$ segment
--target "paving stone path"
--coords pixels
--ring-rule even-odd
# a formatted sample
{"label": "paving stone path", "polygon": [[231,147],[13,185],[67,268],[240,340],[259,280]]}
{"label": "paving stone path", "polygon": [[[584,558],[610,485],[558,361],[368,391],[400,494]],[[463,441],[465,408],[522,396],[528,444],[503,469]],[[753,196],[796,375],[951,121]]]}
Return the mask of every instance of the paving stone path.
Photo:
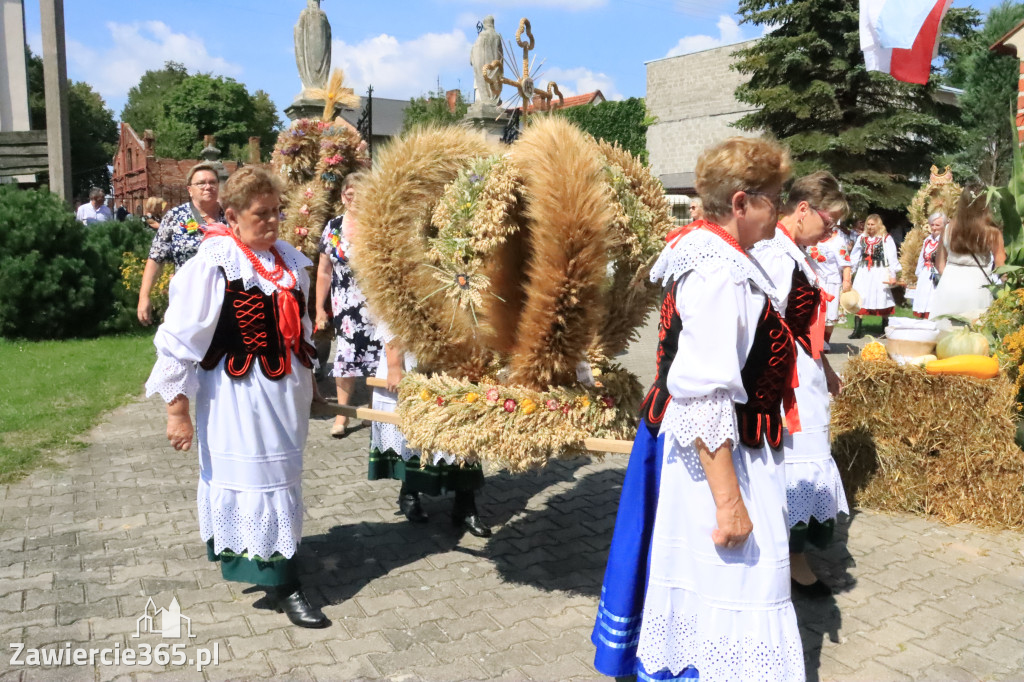
{"label": "paving stone path", "polygon": [[[0,679],[106,680],[111,679],[468,680],[482,679],[597,680],[589,638],[627,457],[555,463],[542,473],[518,476],[491,474],[479,502],[496,535],[487,541],[454,532],[448,519],[451,499],[427,499],[430,524],[414,527],[396,515],[397,482],[366,481],[368,428],[339,441],[328,438],[329,422],[314,421],[305,460],[304,491],[307,509],[301,555],[309,594],[335,622],[329,630],[311,631],[292,627],[283,616],[266,608],[262,591],[223,581],[199,541],[194,500],[197,469],[194,452],[177,454],[165,444],[162,405],[142,399],[115,411],[87,436],[89,447],[0,490],[0,637],[7,652],[0,661]],[[943,525],[918,518],[862,510],[840,526],[836,544],[813,560],[838,591],[834,599],[818,603],[796,600],[810,680],[1024,680],[1024,535]],[[11,666],[12,642],[49,650],[110,647],[122,651],[184,643],[183,660],[215,647],[218,661],[199,673],[194,665],[102,666]],[[187,618],[180,640],[136,632],[150,597],[156,607],[169,609],[174,598]],[[625,361],[648,377],[646,357],[636,352]],[[650,327],[637,348],[652,348]]]}

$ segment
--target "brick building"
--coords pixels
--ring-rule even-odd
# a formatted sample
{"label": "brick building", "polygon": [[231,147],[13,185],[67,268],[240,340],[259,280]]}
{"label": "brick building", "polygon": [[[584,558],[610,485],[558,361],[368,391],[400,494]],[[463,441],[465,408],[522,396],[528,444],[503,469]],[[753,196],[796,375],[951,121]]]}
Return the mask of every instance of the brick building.
{"label": "brick building", "polygon": [[748,105],[737,101],[734,95],[736,88],[745,82],[745,77],[730,68],[733,61],[732,53],[754,41],[750,41],[647,62],[647,86],[646,103],[649,113],[658,119],[647,131],[647,145],[652,174],[661,179],[669,195],[694,194],[694,171],[701,150],[730,136],[751,134],[732,127],[733,123],[754,109]]}
{"label": "brick building", "polygon": [[[166,158],[156,158],[154,150],[155,138],[152,131],[146,130],[141,139],[128,123],[122,122],[117,152],[114,157],[112,182],[115,206],[124,205],[132,214],[141,215],[141,208],[148,196],[163,197],[171,207],[180,204],[188,199],[185,180],[188,170],[200,161],[208,160],[221,167],[222,181],[240,165],[234,161],[218,161],[220,152],[213,147],[213,136],[207,136],[203,159],[178,160]],[[259,162],[259,137],[250,138],[250,156]]]}

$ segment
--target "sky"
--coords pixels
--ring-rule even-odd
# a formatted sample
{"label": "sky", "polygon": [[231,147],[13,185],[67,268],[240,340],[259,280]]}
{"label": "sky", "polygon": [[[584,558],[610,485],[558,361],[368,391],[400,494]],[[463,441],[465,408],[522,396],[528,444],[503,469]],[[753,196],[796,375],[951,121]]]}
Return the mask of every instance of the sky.
{"label": "sky", "polygon": [[[600,89],[607,99],[645,96],[647,61],[721,46],[760,36],[763,28],[738,24],[737,0],[374,0],[321,0],[332,27],[333,66],[344,69],[347,85],[362,94],[372,82],[375,96],[406,99],[437,89],[461,88],[471,100],[474,82],[468,56],[476,34],[475,24],[487,14],[494,14],[498,33],[512,41],[521,16],[530,19],[536,41],[534,55],[543,61],[537,81],[542,86],[556,80],[565,96]],[[181,62],[192,72],[207,72],[234,78],[253,90],[266,90],[282,112],[301,90],[294,54],[293,27],[307,0],[64,0],[69,78],[92,84],[118,119],[129,90],[147,70],[160,68],[168,59]],[[24,0],[27,40],[34,53],[42,52],[38,0]],[[984,13],[999,0],[954,1],[954,7],[972,5]]]}

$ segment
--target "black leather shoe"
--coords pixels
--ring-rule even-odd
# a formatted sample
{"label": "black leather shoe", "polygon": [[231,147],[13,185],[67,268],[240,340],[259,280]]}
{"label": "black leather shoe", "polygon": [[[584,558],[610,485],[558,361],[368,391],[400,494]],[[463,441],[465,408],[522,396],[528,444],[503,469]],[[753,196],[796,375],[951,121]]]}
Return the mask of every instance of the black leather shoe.
{"label": "black leather shoe", "polygon": [[429,517],[422,508],[419,494],[415,492],[408,492],[403,490],[400,494],[399,499],[399,508],[409,521],[415,523],[426,523]]}
{"label": "black leather shoe", "polygon": [[276,611],[285,613],[289,619],[294,625],[305,628],[320,629],[330,626],[331,622],[318,608],[314,608],[308,601],[300,587],[287,595],[278,597]]}
{"label": "black leather shoe", "polygon": [[819,579],[809,585],[805,585],[796,581],[791,579],[792,589],[793,593],[811,599],[823,599],[833,595],[831,588]]}
{"label": "black leather shoe", "polygon": [[453,516],[453,524],[462,529],[477,537],[484,538],[488,538],[492,536],[492,530],[482,522],[477,514],[475,513],[462,517]]}
{"label": "black leather shoe", "polygon": [[475,503],[475,493],[471,491],[456,491],[452,514],[453,525],[469,532],[476,537],[487,538],[492,536],[492,530],[480,520]]}

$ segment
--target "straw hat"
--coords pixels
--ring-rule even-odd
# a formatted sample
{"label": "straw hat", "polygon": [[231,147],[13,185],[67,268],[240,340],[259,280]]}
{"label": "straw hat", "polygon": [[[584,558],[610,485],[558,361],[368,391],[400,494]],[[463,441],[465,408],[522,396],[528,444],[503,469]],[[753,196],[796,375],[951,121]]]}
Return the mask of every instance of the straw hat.
{"label": "straw hat", "polygon": [[840,295],[840,306],[848,313],[855,314],[861,309],[861,299],[860,295],[854,288]]}

